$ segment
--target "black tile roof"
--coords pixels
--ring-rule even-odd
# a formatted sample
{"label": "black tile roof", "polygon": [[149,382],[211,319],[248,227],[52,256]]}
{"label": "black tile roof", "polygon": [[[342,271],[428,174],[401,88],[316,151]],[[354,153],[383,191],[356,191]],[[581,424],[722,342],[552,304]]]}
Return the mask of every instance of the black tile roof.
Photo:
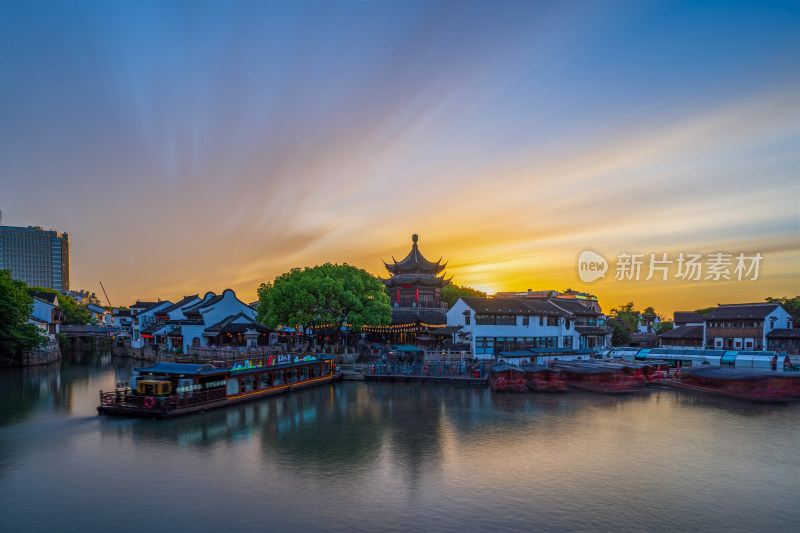
{"label": "black tile roof", "polygon": [[412,236],[412,249],[404,259],[398,262],[393,256],[391,264],[384,261],[385,268],[393,275],[419,273],[433,275],[439,274],[447,265],[440,264],[441,259],[435,263],[428,260],[422,255],[418,248],[417,242],[418,238],[416,234]]}
{"label": "black tile roof", "polygon": [[682,312],[676,311],[674,314],[674,318],[673,322],[676,324],[680,323],[684,324],[689,323],[703,323],[705,320],[705,316],[700,313],[694,312]]}
{"label": "black tile roof", "polygon": [[194,294],[196,295],[187,296],[183,297],[180,301],[166,308],[158,311],[160,313],[167,314],[173,311],[183,307],[193,300],[198,299],[200,295]]}
{"label": "black tile roof", "polygon": [[141,310],[136,315],[140,315],[147,312],[152,310],[166,303],[167,304],[171,304],[171,302],[167,300],[163,301],[161,301],[153,303],[147,307]]}
{"label": "black tile roof", "polygon": [[151,335],[157,331],[165,326],[165,324],[159,323],[152,323],[154,324],[150,324],[141,330],[141,334],[144,335]]}
{"label": "black tile roof", "polygon": [[680,326],[672,329],[658,336],[663,339],[703,339],[703,331],[704,327],[700,325],[696,326]]}
{"label": "black tile roof", "polygon": [[447,322],[446,312],[444,310],[430,309],[422,309],[392,308],[392,325],[405,324],[415,324],[419,322],[427,324],[446,326]]}
{"label": "black tile roof", "polygon": [[216,295],[208,299],[207,301],[201,302],[195,305],[190,306],[186,311],[195,311],[213,305],[222,300],[224,296],[224,291],[223,294]]}
{"label": "black tile roof", "polygon": [[751,319],[763,319],[780,306],[778,303],[752,303],[747,304],[721,305],[710,313],[705,320]]}
{"label": "black tile roof", "polygon": [[776,329],[772,330],[767,334],[767,338],[772,339],[800,339],[800,328],[784,329]]}
{"label": "black tile roof", "polygon": [[[241,312],[235,315],[229,316],[217,323],[205,328],[204,332],[215,333],[244,333],[249,330],[254,330],[259,333],[268,334],[271,330],[266,326],[258,322]],[[234,322],[243,318],[247,321],[244,323]]]}
{"label": "black tile roof", "polygon": [[559,298],[554,298],[547,300],[557,306],[568,311],[574,315],[587,316],[598,316],[601,314],[576,300]]}
{"label": "black tile roof", "polygon": [[571,313],[554,305],[548,301],[542,301],[512,298],[495,298],[465,297],[461,300],[477,314],[528,315],[559,316],[569,316]]}
{"label": "black tile roof", "polygon": [[50,293],[40,292],[32,290],[28,290],[27,293],[31,296],[41,300],[52,305],[55,305],[57,294],[55,293]]}

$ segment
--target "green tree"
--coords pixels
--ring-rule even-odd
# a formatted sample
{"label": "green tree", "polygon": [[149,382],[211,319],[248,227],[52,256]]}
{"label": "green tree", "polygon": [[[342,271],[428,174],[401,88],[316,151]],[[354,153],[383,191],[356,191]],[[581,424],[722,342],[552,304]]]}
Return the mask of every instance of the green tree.
{"label": "green tree", "polygon": [[791,298],[786,297],[778,298],[767,297],[765,300],[771,303],[778,303],[792,316],[794,327],[800,327],[800,296],[796,296]]}
{"label": "green tree", "polygon": [[90,323],[92,319],[91,314],[84,308],[80,306],[70,297],[62,294],[58,291],[54,289],[41,287],[31,287],[30,289],[36,292],[45,293],[54,293],[58,295],[59,306],[64,312],[64,324],[85,325]]}
{"label": "green tree", "polygon": [[0,269],[0,362],[7,364],[21,364],[24,352],[37,348],[45,342],[45,338],[36,326],[27,322],[33,310],[33,299],[27,292],[28,287],[24,282],[12,279],[9,271]]}
{"label": "green tree", "polygon": [[612,346],[625,346],[629,344],[631,336],[628,327],[623,323],[614,319],[610,319],[607,324],[613,329],[612,338]]}
{"label": "green tree", "polygon": [[355,266],[326,263],[320,266],[293,269],[279,276],[271,283],[262,284],[258,289],[259,301],[257,308],[257,319],[273,329],[280,325],[306,328],[312,326],[331,325],[338,336],[342,326],[346,324],[354,331],[359,331],[363,325],[389,325],[391,321],[390,301],[384,290],[384,286],[380,279]]}
{"label": "green tree", "polygon": [[714,310],[718,308],[714,305],[713,307],[709,307],[695,310],[695,312],[696,312],[706,317]]}
{"label": "green tree", "polygon": [[[628,303],[618,308],[612,308],[610,312],[614,320],[626,328],[629,333],[638,330],[639,319],[636,314],[635,307],[633,302],[628,302]],[[629,336],[626,342],[629,342]]]}
{"label": "green tree", "polygon": [[461,286],[451,283],[442,288],[440,296],[443,303],[447,303],[450,308],[457,302],[459,298],[466,297],[486,297],[486,293],[466,286]]}

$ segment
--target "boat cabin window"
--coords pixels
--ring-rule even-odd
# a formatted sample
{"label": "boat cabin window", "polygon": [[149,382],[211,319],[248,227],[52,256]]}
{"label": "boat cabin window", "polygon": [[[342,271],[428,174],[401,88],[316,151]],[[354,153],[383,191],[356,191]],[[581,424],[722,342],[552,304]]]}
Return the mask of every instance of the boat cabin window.
{"label": "boat cabin window", "polygon": [[307,380],[309,377],[309,368],[310,367],[306,366],[300,370],[300,379],[303,380]]}
{"label": "boat cabin window", "polygon": [[271,386],[270,374],[266,373],[259,376],[259,388],[267,388]]}
{"label": "boat cabin window", "polygon": [[322,367],[322,375],[325,376],[329,375],[330,373],[330,365],[328,364],[323,364]]}
{"label": "boat cabin window", "polygon": [[242,391],[245,392],[253,391],[255,388],[255,376],[244,376],[241,381],[242,387]]}
{"label": "boat cabin window", "polygon": [[284,371],[278,371],[273,374],[273,381],[274,385],[280,385],[285,383],[284,376]]}
{"label": "boat cabin window", "polygon": [[228,395],[237,394],[239,391],[239,380],[235,378],[229,378],[227,382],[227,393]]}
{"label": "boat cabin window", "polygon": [[312,376],[315,377],[315,378],[320,376],[321,368],[320,370],[320,365],[313,365],[312,368]]}
{"label": "boat cabin window", "polygon": [[171,393],[171,384],[169,381],[149,380],[139,380],[137,383],[137,393],[142,394],[165,395]]}
{"label": "boat cabin window", "polygon": [[291,383],[296,382],[298,379],[298,374],[297,370],[292,369],[294,370],[289,371],[288,376],[288,382]]}

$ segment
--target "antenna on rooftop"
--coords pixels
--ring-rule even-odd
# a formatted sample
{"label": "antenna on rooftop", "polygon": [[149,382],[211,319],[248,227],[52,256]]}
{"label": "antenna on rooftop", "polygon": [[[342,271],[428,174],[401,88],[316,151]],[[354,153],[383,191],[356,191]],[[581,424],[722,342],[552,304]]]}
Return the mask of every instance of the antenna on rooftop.
{"label": "antenna on rooftop", "polygon": [[99,281],[100,284],[105,296],[109,307],[111,307],[110,301],[106,292],[103,286],[102,281]]}

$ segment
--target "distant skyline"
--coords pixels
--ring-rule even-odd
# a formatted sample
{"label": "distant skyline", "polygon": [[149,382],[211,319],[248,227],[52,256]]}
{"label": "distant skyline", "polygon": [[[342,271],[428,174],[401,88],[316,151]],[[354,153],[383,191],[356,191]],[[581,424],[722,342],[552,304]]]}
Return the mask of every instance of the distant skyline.
{"label": "distant skyline", "polygon": [[[328,1],[288,2],[0,0],[0,207],[3,225],[35,225],[70,233],[71,287],[101,294],[101,280],[114,306],[232,288],[243,301],[255,300],[257,287],[291,268],[343,261],[384,277],[383,261],[405,256],[416,232],[421,252],[432,261],[442,257],[454,282],[487,291],[578,290],[597,294],[604,311],[632,300],[640,308],[652,305],[661,313],[800,294],[800,3],[796,0],[737,2]],[[605,279],[583,284],[577,276],[577,255],[588,248],[614,261],[619,254],[762,254],[758,281],[669,280],[619,281],[609,269]]]}

